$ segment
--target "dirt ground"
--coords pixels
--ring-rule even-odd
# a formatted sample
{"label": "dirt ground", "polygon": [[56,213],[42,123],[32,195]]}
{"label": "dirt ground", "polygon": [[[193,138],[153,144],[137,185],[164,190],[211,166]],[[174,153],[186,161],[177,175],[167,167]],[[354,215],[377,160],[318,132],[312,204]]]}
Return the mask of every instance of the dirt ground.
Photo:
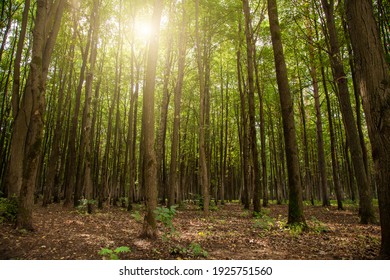
{"label": "dirt ground", "polygon": [[11,224],[0,224],[0,259],[47,260],[89,260],[104,258],[98,253],[102,248],[115,249],[122,246],[130,247],[131,252],[117,254],[120,259],[230,259],[238,260],[263,259],[305,260],[334,259],[375,259],[380,249],[380,225],[359,225],[356,207],[350,207],[344,211],[338,211],[336,207],[305,206],[305,215],[309,229],[303,232],[298,229],[289,229],[285,227],[287,216],[287,205],[270,205],[263,216],[254,218],[251,212],[244,210],[238,203],[229,203],[214,209],[206,219],[196,205],[188,204],[178,208],[173,219],[174,232],[159,222],[159,238],[154,241],[138,238],[143,225],[140,219],[143,213],[143,207],[138,206],[131,214],[122,208],[115,207],[102,211],[97,211],[93,214],[87,214],[82,210],[65,209],[60,205],[50,205],[47,209],[36,205],[33,218],[36,229],[33,233],[15,229]]}

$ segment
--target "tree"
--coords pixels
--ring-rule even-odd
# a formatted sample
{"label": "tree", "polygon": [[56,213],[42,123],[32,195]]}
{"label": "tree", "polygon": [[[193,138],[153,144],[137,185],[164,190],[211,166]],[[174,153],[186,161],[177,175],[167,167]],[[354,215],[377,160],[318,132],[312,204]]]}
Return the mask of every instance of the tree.
{"label": "tree", "polygon": [[253,33],[251,24],[251,20],[249,4],[248,0],[243,0],[243,9],[245,17],[245,31],[247,51],[247,63],[248,85],[249,128],[250,134],[250,145],[252,154],[254,183],[253,200],[254,212],[260,212],[261,208],[260,200],[261,192],[260,166],[258,153],[256,128],[255,111],[254,92],[255,94],[254,73],[254,52]]}
{"label": "tree", "polygon": [[372,199],[365,167],[363,158],[363,154],[358,133],[355,117],[354,117],[350,100],[350,96],[348,87],[347,78],[341,58],[339,43],[337,36],[334,14],[334,0],[321,0],[323,8],[325,13],[327,30],[329,35],[330,51],[329,55],[333,71],[333,76],[338,89],[337,92],[344,124],[349,147],[351,152],[351,156],[353,160],[353,165],[358,186],[361,223],[365,224],[375,222],[375,217],[372,204]]}
{"label": "tree", "polygon": [[154,211],[157,206],[157,195],[158,191],[157,184],[157,166],[154,142],[155,141],[154,128],[155,119],[154,114],[154,101],[156,70],[158,54],[159,36],[160,23],[163,6],[163,0],[156,0],[154,3],[154,9],[152,19],[153,34],[149,37],[149,47],[147,59],[147,64],[145,84],[143,106],[144,135],[143,139],[144,145],[144,169],[146,193],[146,211],[142,234],[143,237],[152,238],[156,238],[157,234],[157,226]]}
{"label": "tree", "polygon": [[92,147],[92,140],[93,135],[91,135],[92,122],[91,113],[92,95],[92,91],[97,53],[97,48],[99,28],[99,0],[94,0],[91,15],[91,27],[92,31],[91,38],[91,53],[89,59],[89,67],[87,68],[85,88],[85,100],[83,112],[82,127],[82,131],[80,143],[80,156],[79,158],[82,177],[80,181],[80,193],[84,193],[85,200],[86,198],[90,207],[93,197],[92,174],[91,175],[92,169],[91,165],[93,152]]}
{"label": "tree", "polygon": [[210,200],[209,193],[210,184],[206,151],[205,135],[206,117],[206,87],[204,73],[204,66],[202,62],[201,46],[200,42],[199,21],[199,0],[196,0],[196,29],[195,33],[196,47],[196,56],[199,78],[200,95],[200,99],[199,136],[199,157],[200,177],[202,193],[203,201],[203,210],[206,216],[208,215],[209,209],[209,204]]}
{"label": "tree", "polygon": [[186,18],[187,14],[184,8],[184,3],[183,1],[182,14],[182,18],[179,36],[178,47],[178,75],[176,84],[174,92],[174,116],[171,149],[170,176],[168,195],[168,206],[173,205],[175,200],[175,193],[177,193],[179,189],[178,183],[179,179],[178,164],[179,160],[178,159],[179,146],[180,134],[180,124],[181,104],[181,100],[183,84],[185,69],[186,47]]}
{"label": "tree", "polygon": [[[79,172],[77,166],[77,144],[76,144],[78,137],[78,120],[80,112],[81,104],[81,98],[83,86],[85,79],[85,71],[89,55],[91,40],[91,34],[92,30],[90,26],[88,33],[86,45],[83,54],[82,63],[79,75],[79,79],[76,91],[76,101],[73,112],[72,117],[68,141],[68,150],[66,166],[65,185],[65,196],[64,207],[70,207],[72,200],[72,195],[75,194],[74,199],[74,206],[77,206],[79,204],[80,194],[79,188],[77,191],[76,185],[76,181],[79,177],[75,175]],[[81,7],[74,7],[74,22],[73,24],[74,28],[73,32],[74,32],[73,36],[77,36],[78,25],[79,15],[80,12],[77,10]]]}
{"label": "tree", "polygon": [[298,155],[296,135],[293,111],[293,103],[291,93],[289,88],[286,63],[285,62],[278,17],[277,5],[275,0],[268,0],[268,11],[271,35],[274,54],[275,66],[277,77],[282,115],[286,157],[287,165],[289,188],[289,203],[288,224],[294,224],[298,223],[305,224],[305,219],[303,213],[302,188],[301,184]]}
{"label": "tree", "polygon": [[390,74],[388,65],[386,61],[373,11],[372,2],[367,0],[355,0],[357,1],[346,0],[346,6],[349,32],[353,49],[356,71],[360,92],[362,96],[364,109],[372,148],[372,155],[374,160],[378,187],[378,193],[382,238],[380,256],[386,259],[390,259],[390,153],[390,108],[389,104],[390,94]]}
{"label": "tree", "polygon": [[10,158],[13,159],[9,161],[5,177],[5,184],[7,189],[8,197],[11,198],[14,196],[18,197],[19,195],[22,182],[24,148],[24,143],[27,130],[25,120],[29,120],[27,116],[30,112],[25,110],[20,110],[20,105],[25,108],[24,104],[20,104],[21,96],[20,82],[21,78],[21,73],[20,69],[23,49],[26,33],[28,21],[28,14],[30,7],[30,1],[27,0],[24,7],[22,19],[22,24],[18,42],[14,64],[12,95],[12,103],[13,123],[12,138],[10,150]]}
{"label": "tree", "polygon": [[308,36],[309,42],[310,74],[312,81],[315,102],[316,122],[317,148],[318,164],[319,168],[321,188],[322,194],[322,200],[323,206],[330,206],[329,194],[327,182],[326,170],[325,153],[323,135],[323,128],[321,111],[320,100],[319,88],[317,74],[317,70],[315,60],[315,52],[313,44],[314,44],[310,28]]}
{"label": "tree", "polygon": [[[25,152],[23,166],[23,172],[17,219],[17,227],[32,230],[33,228],[32,216],[33,196],[38,168],[38,164],[41,153],[41,149],[44,124],[45,102],[45,85],[51,56],[59,29],[65,4],[65,0],[53,1],[38,0],[33,37],[32,57],[30,65],[30,91],[26,91],[24,98],[30,95],[30,102],[24,104],[31,107],[31,120],[29,124],[25,141]],[[50,6],[50,13],[46,15],[47,10]],[[46,30],[46,26],[50,26],[51,30]]]}

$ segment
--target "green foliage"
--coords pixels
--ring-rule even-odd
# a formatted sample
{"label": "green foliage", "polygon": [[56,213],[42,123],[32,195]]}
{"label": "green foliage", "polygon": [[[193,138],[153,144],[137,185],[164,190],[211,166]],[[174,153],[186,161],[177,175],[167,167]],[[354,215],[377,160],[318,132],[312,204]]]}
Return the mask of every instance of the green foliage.
{"label": "green foliage", "polygon": [[131,252],[131,249],[129,247],[125,246],[120,246],[122,247],[117,247],[117,248],[113,250],[108,248],[103,248],[99,251],[99,255],[103,256],[103,259],[115,260],[119,260],[119,254],[127,253]]}
{"label": "green foliage", "polygon": [[329,227],[317,219],[316,217],[312,216],[310,220],[312,224],[311,229],[315,232],[319,234],[322,233],[328,232],[330,231]]}
{"label": "green foliage", "polygon": [[96,204],[97,202],[96,200],[92,199],[84,199],[84,198],[79,200],[79,204],[76,208],[78,213],[81,214],[91,214],[91,206]]}
{"label": "green foliage", "polygon": [[202,195],[198,194],[196,194],[195,197],[194,202],[195,200],[195,202],[198,206],[200,209],[201,210],[205,209],[204,208],[204,201]]}
{"label": "green foliage", "polygon": [[270,213],[269,209],[262,209],[261,212],[255,212],[253,213],[254,217],[254,223],[253,225],[255,228],[259,228],[266,231],[270,230],[274,227],[275,223],[275,219],[267,215]]}
{"label": "green foliage", "polygon": [[6,221],[11,222],[15,222],[16,220],[17,215],[18,211],[17,200],[15,199],[0,198],[0,223],[2,223]]}
{"label": "green foliage", "polygon": [[295,223],[291,224],[287,224],[286,227],[289,231],[291,235],[296,236],[300,235],[307,229],[307,225],[304,223]]}
{"label": "green foliage", "polygon": [[139,211],[133,211],[135,212],[130,215],[137,221],[135,222],[141,223],[142,221],[142,217]]}
{"label": "green foliage", "polygon": [[186,247],[184,247],[180,245],[178,245],[170,249],[170,254],[175,255],[180,255],[184,257],[191,258],[199,258],[199,257],[203,258],[207,258],[208,256],[208,252],[202,248],[203,247],[199,244],[194,242],[192,242]]}
{"label": "green foliage", "polygon": [[172,232],[176,231],[175,230],[175,229],[172,222],[173,218],[176,213],[176,210],[177,206],[172,206],[168,208],[164,207],[157,207],[155,211],[154,212],[156,216],[156,220],[160,221],[164,226]]}
{"label": "green foliage", "polygon": [[[198,194],[196,194],[194,200],[195,204],[199,207],[199,209],[203,211],[204,209],[204,200],[202,195]],[[210,199],[209,206],[209,210],[212,211],[217,211],[218,209],[218,207],[215,200],[214,199]]]}

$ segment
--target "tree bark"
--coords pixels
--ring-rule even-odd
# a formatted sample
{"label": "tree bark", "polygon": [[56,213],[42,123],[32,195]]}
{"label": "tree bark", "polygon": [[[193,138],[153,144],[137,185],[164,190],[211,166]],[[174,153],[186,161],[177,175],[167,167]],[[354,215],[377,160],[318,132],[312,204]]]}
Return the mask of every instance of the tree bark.
{"label": "tree bark", "polygon": [[[90,46],[90,37],[91,27],[88,33],[87,43],[83,54],[83,58],[82,65],[80,71],[79,77],[79,81],[76,92],[75,105],[73,113],[72,118],[69,135],[68,144],[68,153],[66,163],[66,172],[64,181],[65,189],[65,196],[64,207],[68,207],[71,206],[72,196],[75,192],[74,205],[77,206],[78,205],[79,195],[78,190],[75,191],[76,187],[76,183],[77,161],[77,157],[76,144],[78,132],[78,121],[81,104],[81,99],[82,89],[84,82],[84,77]],[[74,30],[75,34],[72,36],[76,36],[77,33],[78,21],[79,16],[77,10],[74,13]]]}
{"label": "tree bark", "polygon": [[[172,70],[172,62],[173,58],[172,51],[172,43],[170,43],[167,50],[165,66],[164,75],[163,95],[161,105],[160,117],[156,142],[158,143],[156,147],[157,165],[157,171],[159,194],[162,199],[162,203],[165,204],[167,183],[166,180],[167,175],[166,172],[166,138],[167,130],[168,108],[170,100],[170,95],[171,95],[169,87],[170,78]],[[169,188],[168,190],[168,205],[169,203]],[[167,41],[171,41],[171,36]]]}
{"label": "tree bark", "polygon": [[182,90],[184,78],[185,65],[186,51],[186,14],[183,5],[181,27],[179,37],[178,69],[178,75],[174,93],[174,116],[173,133],[171,147],[171,152],[170,173],[169,180],[170,180],[168,192],[168,206],[174,205],[175,201],[175,193],[178,193],[179,189],[179,169],[179,161],[178,154],[179,150],[180,130],[181,99],[182,94]]}
{"label": "tree bark", "polygon": [[[20,92],[20,70],[23,47],[25,39],[28,21],[28,16],[30,5],[30,0],[26,0],[24,8],[22,18],[21,30],[18,41],[14,64],[12,94],[12,110],[14,121],[12,127],[12,138],[10,148],[10,160],[5,175],[5,186],[7,189],[8,198],[17,197],[19,196],[22,181],[24,146],[24,141],[26,136],[27,128],[29,119],[27,116],[31,113],[25,110],[30,108],[25,106],[25,104],[20,104],[21,97]],[[26,90],[29,89],[29,82],[26,86]],[[24,110],[19,111],[20,105]],[[25,97],[22,102],[26,102]]]}
{"label": "tree bark", "polygon": [[254,44],[252,38],[253,34],[251,24],[251,18],[249,4],[248,0],[243,0],[243,8],[245,19],[245,30],[247,49],[247,63],[248,85],[248,98],[250,138],[250,143],[252,155],[254,183],[253,200],[254,212],[261,212],[261,205],[260,201],[261,195],[261,187],[260,168],[258,152],[257,143],[256,123],[255,114],[255,109],[254,94],[255,90],[254,79],[254,57],[253,59],[254,51]]}
{"label": "tree bark", "polygon": [[[59,0],[56,4],[56,9],[51,9],[52,14],[46,15],[47,4],[49,5],[48,1],[42,0],[37,0],[37,6],[35,24],[33,34],[33,38],[32,59],[30,64],[31,92],[25,92],[31,96],[31,120],[29,125],[25,142],[25,153],[23,165],[23,178],[19,200],[19,206],[17,218],[17,227],[29,230],[33,230],[32,212],[32,208],[34,200],[33,194],[35,189],[36,177],[38,169],[39,159],[41,155],[41,148],[43,135],[45,104],[45,87],[47,76],[47,72],[54,45],[58,32],[65,4],[65,0]],[[47,24],[51,22],[55,17],[56,20],[50,29],[45,29]],[[45,32],[52,31],[49,33]]]}
{"label": "tree bark", "polygon": [[79,159],[83,158],[82,170],[82,181],[83,185],[81,188],[82,193],[84,193],[84,197],[87,201],[88,205],[92,205],[91,201],[93,198],[92,173],[93,151],[91,138],[94,136],[91,134],[92,124],[91,112],[92,98],[92,88],[94,76],[97,53],[97,48],[99,29],[99,0],[94,0],[93,5],[93,10],[91,14],[92,37],[91,38],[91,52],[89,60],[89,67],[86,74],[85,93],[85,100],[83,112],[82,131],[80,147],[80,151],[83,151]]}
{"label": "tree bark", "polygon": [[311,34],[309,34],[309,44],[310,70],[310,74],[312,81],[314,96],[315,103],[316,121],[317,149],[318,165],[319,168],[322,197],[322,206],[330,206],[329,193],[327,181],[327,177],[325,157],[325,153],[323,135],[323,129],[321,112],[320,101],[319,89],[317,75],[317,70],[315,60],[315,51],[313,45],[313,40]]}
{"label": "tree bark", "polygon": [[200,98],[200,106],[199,129],[199,155],[200,177],[203,201],[203,210],[206,217],[209,213],[209,204],[210,200],[209,193],[210,184],[206,152],[205,133],[206,104],[206,93],[204,71],[204,66],[202,62],[201,47],[200,41],[199,26],[199,0],[196,0],[196,29],[195,33],[196,45],[196,51],[198,71],[199,76]]}
{"label": "tree bark", "polygon": [[158,55],[159,37],[160,21],[163,8],[163,0],[155,0],[154,9],[152,19],[152,27],[154,31],[154,34],[150,36],[149,47],[147,59],[146,78],[145,82],[143,111],[144,129],[144,135],[143,139],[144,145],[144,173],[145,175],[144,182],[146,189],[146,211],[142,234],[140,234],[144,237],[153,239],[157,237],[157,226],[154,211],[157,206],[157,198],[158,194],[157,181],[157,164],[154,144],[155,139],[154,130],[155,117],[154,110],[154,96],[156,76],[156,71]]}
{"label": "tree bark", "polygon": [[386,62],[385,57],[377,27],[373,13],[372,2],[367,0],[347,0],[346,4],[348,19],[348,24],[352,46],[353,47],[357,78],[359,83],[372,149],[372,155],[374,160],[376,172],[376,178],[378,186],[378,193],[382,238],[380,256],[385,259],[390,259],[390,149],[390,77],[388,64]]}
{"label": "tree bark", "polygon": [[287,165],[289,188],[289,203],[288,224],[306,224],[303,213],[302,190],[300,174],[295,125],[294,120],[293,101],[288,82],[287,70],[285,62],[278,17],[277,6],[275,0],[268,0],[268,11],[270,24],[270,28],[274,53],[275,65],[279,90],[280,101],[282,112],[283,129],[284,133],[286,158],[287,160]]}
{"label": "tree bark", "polygon": [[344,124],[349,145],[359,192],[360,212],[361,223],[365,224],[375,222],[375,218],[370,190],[363,158],[362,150],[357,129],[356,121],[353,114],[347,80],[340,54],[340,50],[334,17],[334,0],[329,1],[327,0],[321,0],[323,8],[325,13],[327,29],[329,34],[330,48],[330,59],[333,70],[333,74],[338,90],[337,92]]}

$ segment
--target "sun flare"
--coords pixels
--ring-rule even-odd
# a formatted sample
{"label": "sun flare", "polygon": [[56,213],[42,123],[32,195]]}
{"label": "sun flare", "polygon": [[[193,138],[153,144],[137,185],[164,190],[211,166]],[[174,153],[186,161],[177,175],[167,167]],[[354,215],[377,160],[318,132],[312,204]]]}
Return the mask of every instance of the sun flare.
{"label": "sun flare", "polygon": [[153,30],[151,24],[144,22],[140,22],[140,23],[136,25],[135,30],[137,37],[142,40],[146,40],[145,41],[149,39],[153,32]]}

